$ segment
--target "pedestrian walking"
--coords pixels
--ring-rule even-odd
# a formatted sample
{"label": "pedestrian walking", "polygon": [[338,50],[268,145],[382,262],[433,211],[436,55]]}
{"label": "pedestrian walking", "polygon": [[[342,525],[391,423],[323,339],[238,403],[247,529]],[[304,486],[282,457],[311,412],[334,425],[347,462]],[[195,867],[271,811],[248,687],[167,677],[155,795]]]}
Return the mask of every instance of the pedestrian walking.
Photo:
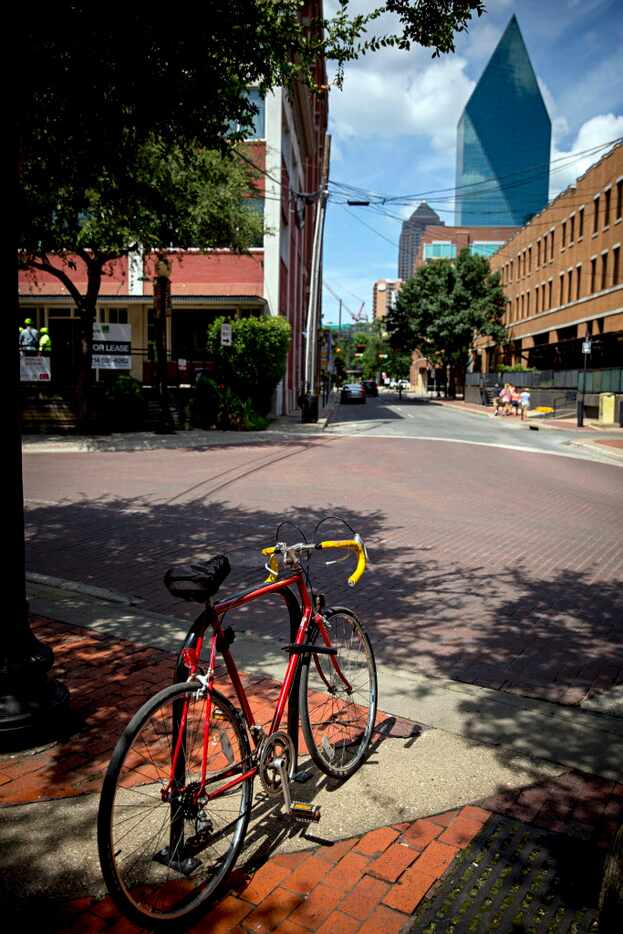
{"label": "pedestrian walking", "polygon": [[479,384],[481,404],[484,406],[488,405],[488,397],[485,377],[481,372],[479,380]]}
{"label": "pedestrian walking", "polygon": [[42,354],[49,355],[51,352],[51,341],[47,327],[42,327],[40,332],[39,345],[39,352]]}
{"label": "pedestrian walking", "polygon": [[526,421],[528,418],[528,413],[530,408],[531,396],[528,388],[524,388],[520,394],[521,418],[522,421]]}
{"label": "pedestrian walking", "polygon": [[520,393],[518,388],[512,385],[511,386],[511,399],[512,413],[515,417],[520,414]]}
{"label": "pedestrian walking", "polygon": [[27,318],[24,323],[24,327],[19,336],[19,347],[22,352],[26,354],[37,354],[39,347],[39,332],[33,327],[31,318]]}

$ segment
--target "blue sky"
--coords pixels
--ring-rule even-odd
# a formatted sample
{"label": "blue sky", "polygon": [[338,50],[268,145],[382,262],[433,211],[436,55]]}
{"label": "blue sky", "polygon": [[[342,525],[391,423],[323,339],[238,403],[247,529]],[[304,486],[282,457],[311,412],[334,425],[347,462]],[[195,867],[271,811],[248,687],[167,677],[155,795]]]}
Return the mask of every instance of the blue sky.
{"label": "blue sky", "polygon": [[[454,186],[456,124],[473,89],[513,13],[517,18],[552,121],[552,160],[577,153],[623,135],[623,0],[488,0],[486,14],[473,21],[468,32],[457,36],[455,54],[432,59],[429,51],[417,48],[405,53],[387,48],[347,66],[343,91],[333,87],[330,94],[331,180],[386,195],[414,194]],[[372,285],[377,278],[396,278],[401,222],[365,207],[343,207],[329,200],[324,245],[324,280],[353,312],[365,301],[365,309],[371,318]],[[552,176],[550,192],[552,196],[582,174],[595,159],[567,158],[564,168]],[[338,322],[338,301],[324,288],[323,293],[323,321]],[[451,198],[442,210],[435,208],[448,225],[454,222]],[[411,205],[390,210],[406,219],[422,199],[417,197]],[[373,0],[353,0],[353,11],[371,9]],[[331,13],[332,3],[325,0],[326,13]],[[347,311],[343,310],[343,322],[351,321]]]}

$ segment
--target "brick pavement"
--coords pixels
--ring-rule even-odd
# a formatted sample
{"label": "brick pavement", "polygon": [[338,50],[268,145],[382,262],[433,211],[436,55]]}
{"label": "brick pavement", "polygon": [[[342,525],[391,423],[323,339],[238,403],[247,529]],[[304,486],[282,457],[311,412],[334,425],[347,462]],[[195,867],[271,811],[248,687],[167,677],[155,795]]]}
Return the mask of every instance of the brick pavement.
{"label": "brick pavement", "polygon": [[[227,889],[193,930],[224,934],[262,934],[269,931],[285,934],[357,932],[364,934],[399,932],[422,900],[433,893],[435,885],[458,854],[477,834],[495,812],[584,841],[587,861],[599,858],[623,817],[623,785],[570,770],[545,782],[511,790],[500,789],[494,796],[447,812],[378,828],[367,833],[293,853],[278,853],[232,874]],[[2,807],[97,792],[113,745],[129,714],[156,688],[171,679],[173,655],[99,637],[86,630],[42,619],[33,621],[33,630],[55,650],[57,675],[65,680],[71,692],[72,722],[60,742],[33,754],[28,751],[0,756],[0,800]],[[120,916],[110,898],[60,899],[53,892],[22,907],[15,922],[44,922],[46,931],[96,931],[127,932],[139,930]],[[276,686],[267,680],[253,684],[253,700],[269,710]]]}
{"label": "brick pavement", "polygon": [[[623,475],[618,467],[519,451],[398,439],[320,438],[293,442],[217,448],[202,452],[174,451],[127,454],[60,454],[25,457],[28,566],[33,570],[141,596],[149,609],[189,619],[188,605],[174,604],[160,582],[167,565],[223,551],[229,553],[234,570],[227,589],[255,584],[261,572],[260,548],[272,539],[280,520],[291,518],[311,534],[316,521],[328,513],[342,513],[369,543],[372,568],[355,591],[345,587],[346,563],[326,568],[317,559],[318,582],[335,603],[347,603],[360,610],[373,639],[379,661],[422,673],[574,705],[623,684],[623,638],[619,623],[623,615]],[[238,622],[277,638],[284,635],[283,614],[267,603]],[[52,471],[55,493],[49,497]],[[324,535],[338,531],[324,526]]]}

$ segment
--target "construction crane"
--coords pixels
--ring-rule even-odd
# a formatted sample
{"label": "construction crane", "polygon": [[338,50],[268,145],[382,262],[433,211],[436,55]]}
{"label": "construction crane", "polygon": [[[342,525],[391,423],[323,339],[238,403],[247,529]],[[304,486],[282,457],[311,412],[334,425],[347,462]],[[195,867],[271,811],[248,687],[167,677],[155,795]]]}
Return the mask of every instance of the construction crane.
{"label": "construction crane", "polygon": [[362,301],[361,305],[357,312],[353,312],[327,282],[323,280],[323,284],[326,289],[339,303],[340,313],[340,325],[341,323],[341,312],[342,306],[348,312],[354,322],[368,321],[368,314],[364,311],[365,301]]}

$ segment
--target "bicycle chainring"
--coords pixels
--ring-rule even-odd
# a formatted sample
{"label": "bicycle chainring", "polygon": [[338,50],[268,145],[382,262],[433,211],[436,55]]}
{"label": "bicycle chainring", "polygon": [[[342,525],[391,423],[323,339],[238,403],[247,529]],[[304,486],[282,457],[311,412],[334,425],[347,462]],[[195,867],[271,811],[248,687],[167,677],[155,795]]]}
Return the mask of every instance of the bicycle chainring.
{"label": "bicycle chainring", "polygon": [[287,772],[290,780],[293,776],[295,755],[294,745],[288,734],[284,731],[278,731],[263,739],[258,754],[258,775],[263,788],[267,795],[271,797],[279,797],[283,795],[280,770],[273,764],[275,759],[285,757],[287,762]]}

